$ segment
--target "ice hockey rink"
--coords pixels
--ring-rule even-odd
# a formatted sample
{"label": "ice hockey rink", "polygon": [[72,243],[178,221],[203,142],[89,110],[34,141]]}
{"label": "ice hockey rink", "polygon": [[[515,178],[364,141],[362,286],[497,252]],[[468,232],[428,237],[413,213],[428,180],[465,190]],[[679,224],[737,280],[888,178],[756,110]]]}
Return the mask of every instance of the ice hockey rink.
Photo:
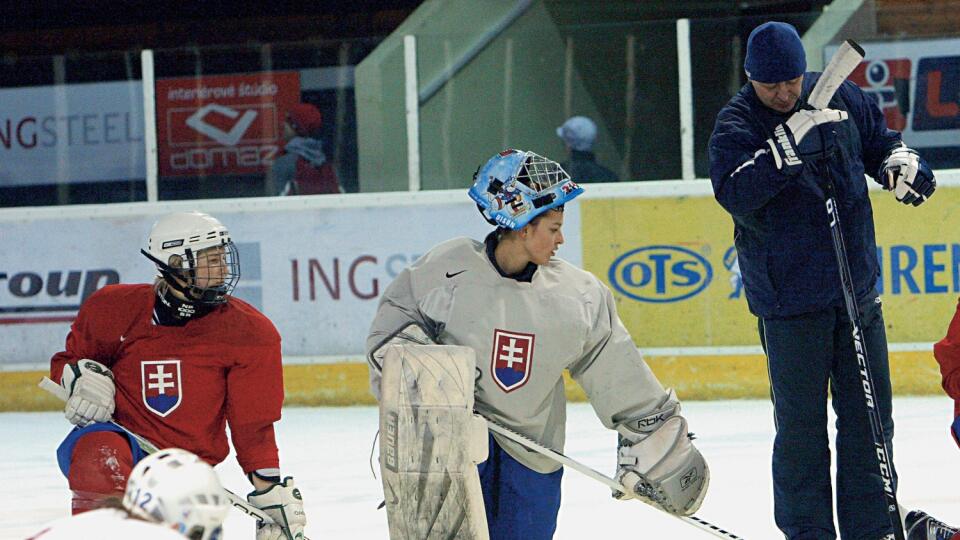
{"label": "ice hockey rink", "polygon": [[[382,498],[380,482],[371,473],[370,456],[377,424],[377,411],[374,407],[285,408],[277,428],[283,472],[294,475],[303,493],[308,520],[308,536],[314,539],[387,539],[386,511],[376,509]],[[772,407],[766,400],[685,402],[684,412],[710,465],[712,478],[708,494],[698,516],[743,538],[768,540],[782,537],[773,522],[770,477],[770,456],[773,434]],[[54,451],[69,426],[59,413],[0,413],[0,455],[5,456],[0,468],[5,487],[0,492],[0,539],[22,539],[35,532],[45,522],[67,514],[69,505],[68,489],[55,464]],[[897,397],[894,412],[896,427],[894,457],[900,476],[899,502],[909,508],[920,508],[948,523],[960,523],[956,487],[960,478],[960,451],[947,434],[953,406],[947,397]],[[698,539],[713,536],[635,501],[613,501],[607,487],[571,469],[565,470],[557,539],[595,539],[597,534],[613,533],[621,537],[652,539]],[[603,428],[587,403],[569,405],[566,455],[606,474],[613,473],[615,434]],[[244,494],[250,489],[232,456],[216,469],[227,489]],[[225,536],[228,540],[254,539],[252,519],[234,511],[226,523]]]}

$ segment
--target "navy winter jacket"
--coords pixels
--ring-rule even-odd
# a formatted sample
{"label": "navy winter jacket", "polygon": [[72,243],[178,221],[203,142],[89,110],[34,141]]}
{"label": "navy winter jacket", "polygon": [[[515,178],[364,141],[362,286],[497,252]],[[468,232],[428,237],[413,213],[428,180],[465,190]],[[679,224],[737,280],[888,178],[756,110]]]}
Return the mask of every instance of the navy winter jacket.
{"label": "navy winter jacket", "polygon": [[[888,129],[876,102],[848,80],[842,84],[829,104],[829,108],[849,111],[848,120],[823,126],[837,130],[837,152],[826,166],[807,159],[800,173],[793,176],[778,171],[766,140],[772,137],[775,127],[788,119],[791,113],[780,113],[762,105],[749,81],[720,112],[709,144],[710,174],[716,199],[733,217],[735,242],[747,300],[751,313],[764,318],[788,317],[843,304],[843,295],[823,197],[814,186],[824,186],[828,180],[834,184],[848,261],[858,299],[863,300],[874,294],[879,273],[872,209],[864,176],[865,172],[875,179],[882,161],[892,149],[901,145],[900,133]],[[804,102],[821,74],[808,72],[804,77],[802,94],[797,104]],[[806,136],[819,136],[813,131]]]}

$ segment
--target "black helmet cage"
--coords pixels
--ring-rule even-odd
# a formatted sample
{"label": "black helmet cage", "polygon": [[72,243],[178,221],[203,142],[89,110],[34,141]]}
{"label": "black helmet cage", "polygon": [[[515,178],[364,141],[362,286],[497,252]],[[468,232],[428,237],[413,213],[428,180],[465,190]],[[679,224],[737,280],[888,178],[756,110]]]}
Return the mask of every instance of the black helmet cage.
{"label": "black helmet cage", "polygon": [[[220,245],[210,246],[195,252],[190,248],[184,248],[184,256],[172,255],[168,261],[162,261],[141,248],[141,252],[158,266],[158,270],[165,282],[172,288],[178,291],[194,302],[213,305],[225,303],[236,287],[240,277],[240,267],[238,250],[232,240],[223,239]],[[205,263],[204,252],[213,249],[223,249],[220,260],[224,270],[221,275],[223,280],[218,284],[202,287],[198,285],[198,272],[200,265]]]}

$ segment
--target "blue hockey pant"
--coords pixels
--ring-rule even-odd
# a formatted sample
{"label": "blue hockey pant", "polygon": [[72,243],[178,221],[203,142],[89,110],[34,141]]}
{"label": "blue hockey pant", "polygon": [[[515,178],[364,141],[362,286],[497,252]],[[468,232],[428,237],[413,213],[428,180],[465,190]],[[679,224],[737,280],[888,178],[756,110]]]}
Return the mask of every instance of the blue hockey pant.
{"label": "blue hockey pant", "polygon": [[489,459],[477,465],[483,494],[489,532],[491,540],[551,540],[555,532],[561,497],[561,481],[563,469],[547,474],[538,473],[518,462],[498,445],[492,435],[489,435]]}

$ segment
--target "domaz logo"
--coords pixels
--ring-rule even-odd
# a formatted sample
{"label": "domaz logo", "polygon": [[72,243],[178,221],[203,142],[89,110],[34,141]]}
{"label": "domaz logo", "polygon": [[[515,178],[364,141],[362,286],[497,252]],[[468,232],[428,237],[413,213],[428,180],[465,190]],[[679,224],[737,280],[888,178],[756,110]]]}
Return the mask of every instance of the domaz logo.
{"label": "domaz logo", "polygon": [[712,269],[710,264],[704,257],[689,249],[676,246],[657,245],[638,248],[621,255],[611,264],[608,274],[609,281],[617,291],[631,298],[642,302],[663,303],[680,301],[694,296],[704,290],[712,279]]}

